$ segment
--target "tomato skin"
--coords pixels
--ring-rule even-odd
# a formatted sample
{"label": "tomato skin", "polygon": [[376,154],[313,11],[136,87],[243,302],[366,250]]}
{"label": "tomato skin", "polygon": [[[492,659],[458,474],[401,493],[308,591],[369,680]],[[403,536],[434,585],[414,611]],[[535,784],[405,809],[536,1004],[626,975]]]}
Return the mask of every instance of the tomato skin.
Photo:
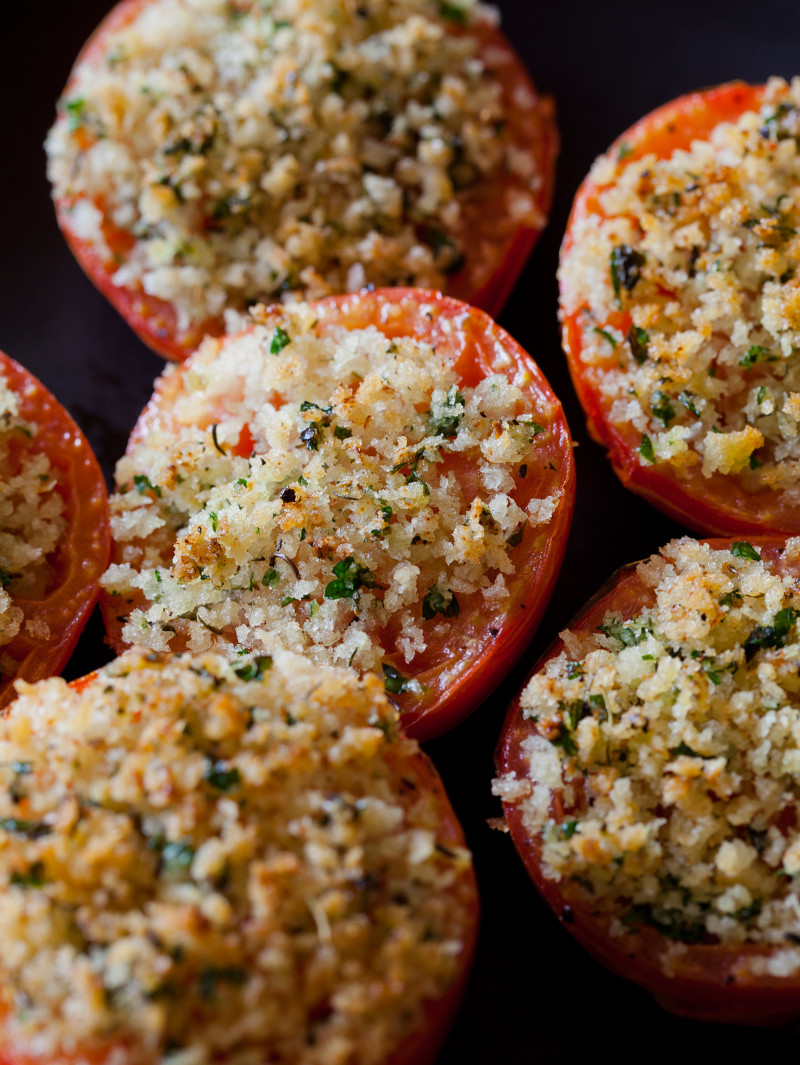
{"label": "tomato skin", "polygon": [[[800,975],[784,978],[764,974],[754,975],[744,964],[745,959],[777,953],[782,945],[679,944],[680,949],[670,955],[668,973],[660,958],[673,942],[654,928],[643,925],[619,935],[619,914],[592,902],[576,885],[545,877],[542,861],[542,841],[526,832],[519,806],[503,802],[505,818],[516,849],[537,889],[571,935],[600,963],[618,975],[642,985],[667,1011],[697,1020],[771,1026],[797,1025],[800,1020]],[[635,563],[616,571],[567,628],[582,637],[594,632],[608,611],[619,612],[623,620],[634,617],[655,601],[653,591],[638,578]],[[515,771],[523,778],[528,772],[521,749],[522,740],[537,733],[535,722],[523,717],[519,694],[509,709],[495,756],[498,775]],[[761,536],[750,541],[770,566],[800,576],[800,565],[783,563],[784,539]],[[560,638],[538,660],[525,682],[523,690],[533,674],[543,670],[547,662],[566,650]],[[731,549],[732,539],[704,539],[713,550]]]}
{"label": "tomato skin", "polygon": [[[14,392],[20,396],[20,417],[38,426],[31,450],[45,452],[53,466],[59,492],[64,500],[67,529],[51,560],[56,577],[55,584],[41,600],[11,597],[24,614],[23,630],[1,648],[20,662],[14,675],[0,677],[0,708],[14,697],[13,679],[35,681],[58,673],[68,660],[99,594],[99,579],[109,563],[110,541],[107,492],[102,472],[89,444],[70,415],[35,377],[8,356],[0,351],[0,369]],[[38,621],[48,624],[50,635],[45,641],[32,639],[24,630],[27,623]]]}
{"label": "tomato skin", "polygon": [[[464,230],[469,236],[467,258],[466,265],[452,275],[447,286],[448,293],[497,317],[507,300],[547,220],[553,197],[555,168],[559,145],[552,98],[539,96],[520,59],[500,30],[485,23],[464,31],[454,24],[451,32],[477,37],[480,54],[502,55],[505,59],[494,73],[501,86],[509,111],[507,123],[514,144],[534,153],[542,180],[533,197],[540,224],[519,226],[498,241],[496,220],[500,198],[513,181],[502,175],[483,194],[463,203]],[[147,346],[166,359],[181,361],[192,353],[205,335],[224,335],[223,316],[211,317],[180,330],[173,304],[141,290],[117,286],[112,279],[119,266],[112,254],[128,251],[135,240],[130,233],[117,227],[106,215],[102,201],[94,203],[104,216],[102,230],[112,258],[106,258],[94,244],[78,233],[72,225],[71,212],[77,197],[60,197],[55,200],[56,218],[66,240],[83,271]],[[143,8],[157,0],[121,0],[92,33],[78,56],[61,98],[68,98],[78,65],[99,60],[105,53],[108,39],[135,19]],[[518,94],[528,94],[533,102],[531,108],[523,109],[512,102]]]}
{"label": "tomato skin", "polygon": [[[606,448],[613,469],[623,484],[672,518],[695,532],[718,535],[773,533],[796,536],[800,531],[800,512],[782,499],[779,492],[768,488],[756,493],[744,491],[736,478],[716,473],[706,478],[694,467],[679,474],[664,464],[652,466],[641,463],[638,450],[642,435],[631,425],[612,425],[608,416],[608,401],[601,392],[603,369],[587,366],[582,359],[581,307],[562,315],[562,342],[574,386],[586,415],[588,431],[594,440]],[[612,157],[625,144],[625,159],[633,161],[651,153],[662,159],[678,149],[688,149],[692,140],[707,137],[718,123],[736,120],[742,113],[760,107],[765,87],[734,82],[683,96],[651,112],[614,141],[608,152]],[[591,214],[603,214],[598,198],[601,187],[588,176],[576,194],[561,251],[562,260],[572,252],[577,224]],[[626,333],[631,323],[627,313],[618,313],[619,321],[612,322]],[[566,294],[562,286],[562,306]]]}
{"label": "tomato skin", "polygon": [[[487,374],[499,372],[510,378],[524,373],[527,382],[521,386],[538,411],[537,418],[550,431],[537,452],[537,462],[517,484],[517,500],[523,508],[528,499],[558,493],[559,503],[551,520],[526,531],[522,543],[510,551],[517,564],[516,579],[509,579],[510,599],[500,608],[488,607],[479,592],[460,601],[459,617],[447,621],[447,636],[442,635],[413,675],[429,690],[421,697],[406,693],[393,696],[407,732],[418,740],[428,740],[452,728],[471,713],[505,677],[531,639],[555,586],[566,546],[574,506],[575,477],[570,434],[563,412],[546,379],[527,353],[485,313],[437,292],[409,289],[388,289],[328,298],[312,304],[321,330],[337,325],[357,330],[375,324],[388,338],[406,336],[432,343],[441,353],[450,353],[463,385],[472,387]],[[182,370],[160,379],[129,440],[128,451],[150,431],[169,426],[171,399],[182,391]],[[104,593],[100,599],[109,639],[117,654],[128,646],[121,636],[127,613],[143,600],[126,605]],[[410,671],[402,655],[387,646],[385,660],[405,674]],[[449,682],[445,673],[460,659],[457,679]]]}

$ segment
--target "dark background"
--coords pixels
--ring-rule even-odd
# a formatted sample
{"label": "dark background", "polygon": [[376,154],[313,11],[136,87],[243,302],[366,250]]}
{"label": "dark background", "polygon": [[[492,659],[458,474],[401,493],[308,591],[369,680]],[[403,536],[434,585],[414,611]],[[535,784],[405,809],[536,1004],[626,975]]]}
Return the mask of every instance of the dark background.
{"label": "dark background", "polygon": [[[737,78],[754,82],[798,72],[800,5],[796,0],[763,0],[759,3],[676,0],[665,6],[611,0],[500,0],[504,26],[539,87],[556,98],[562,144],[552,219],[500,320],[538,362],[562,400],[577,444],[578,496],[573,529],[557,591],[526,657],[493,697],[468,722],[427,747],[442,774],[474,850],[483,900],[483,922],[475,967],[462,1011],[439,1061],[441,1065],[581,1062],[588,1057],[630,1062],[680,1056],[686,1061],[772,1059],[796,1052],[796,1042],[785,1033],[687,1022],[664,1013],[641,990],[607,973],[574,944],[535,893],[508,837],[487,828],[486,819],[501,812],[490,794],[493,752],[507,706],[534,660],[615,567],[651,553],[682,529],[621,488],[598,447],[589,441],[559,345],[555,273],[559,246],[573,194],[595,156],[643,113],[683,92]],[[104,0],[3,1],[0,19],[0,97],[2,101],[0,174],[0,347],[37,374],[73,414],[93,444],[108,477],[163,362],[147,350],[85,279],[58,232],[50,203],[41,145],[75,54],[110,5]],[[89,623],[67,674],[77,676],[109,658],[97,616]]]}

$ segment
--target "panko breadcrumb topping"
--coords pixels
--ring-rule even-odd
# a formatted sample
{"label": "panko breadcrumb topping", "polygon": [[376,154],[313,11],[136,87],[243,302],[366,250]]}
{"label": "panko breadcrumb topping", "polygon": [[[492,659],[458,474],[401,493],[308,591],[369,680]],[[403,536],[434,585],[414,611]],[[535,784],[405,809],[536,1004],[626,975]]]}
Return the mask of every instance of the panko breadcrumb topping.
{"label": "panko breadcrumb topping", "polygon": [[[263,323],[226,340],[208,340],[184,367],[168,370],[117,471],[118,492],[111,500],[115,561],[104,578],[109,613],[118,608],[123,640],[161,650],[273,651],[277,646],[308,654],[313,661],[380,671],[385,654],[399,652],[399,665],[415,662],[433,642],[444,646],[461,609],[489,610],[509,599],[506,578],[516,570],[514,547],[531,543],[531,528],[547,529],[560,500],[557,494],[531,499],[525,472],[552,437],[556,407],[533,410],[522,366],[517,375],[490,374],[473,387],[462,387],[451,363],[427,342],[408,336],[388,337],[377,328],[317,327],[312,305],[262,312]],[[441,330],[464,328],[472,312],[465,306],[461,319],[440,319]],[[395,674],[396,690],[418,690],[418,683]],[[433,318],[436,307],[422,302],[418,313]],[[387,303],[385,322],[402,307]],[[460,668],[460,655],[447,668]]]}
{"label": "panko breadcrumb topping", "polygon": [[[373,0],[357,5],[337,0],[236,0],[153,0],[91,47],[75,69],[47,143],[50,180],[67,228],[80,240],[90,241],[103,262],[117,264],[112,283],[169,301],[177,310],[179,330],[218,317],[228,307],[242,310],[249,301],[299,292],[308,298],[361,289],[366,283],[443,288],[468,257],[473,292],[494,272],[511,233],[544,225],[537,199],[543,180],[530,138],[540,103],[518,76],[512,93],[507,71],[518,62],[493,32],[497,12],[472,0]],[[492,230],[476,239],[491,192]]]}
{"label": "panko breadcrumb topping", "polygon": [[661,160],[650,154],[630,161],[624,144],[596,161],[589,178],[599,186],[595,206],[572,222],[572,240],[561,265],[562,314],[580,314],[581,358],[587,374],[596,381],[611,426],[641,434],[638,459],[643,466],[667,464],[679,476],[688,467],[698,466],[706,478],[714,474],[733,476],[748,490],[776,489],[790,505],[800,504],[800,274],[800,78],[789,84],[777,78],[769,80],[760,111],[747,111],[734,123],[720,123],[710,136]]}
{"label": "panko breadcrumb topping", "polygon": [[790,540],[779,564],[771,564],[747,541],[721,550],[684,538],[636,568],[649,601],[635,617],[608,612],[596,632],[561,634],[566,648],[531,679],[520,698],[524,716],[535,723],[535,732],[522,742],[527,774],[510,773],[494,783],[496,793],[521,812],[524,829],[540,841],[544,877],[573,882],[582,899],[614,918],[617,934],[650,924],[671,940],[758,944],[782,949],[742,957],[752,970],[784,977],[800,970],[800,681],[798,677],[800,597],[800,540]]}
{"label": "panko breadcrumb topping", "polygon": [[430,764],[404,735],[376,677],[360,681],[349,671],[324,670],[290,654],[250,659],[233,668],[216,655],[175,660],[132,651],[75,688],[56,678],[33,686],[20,682],[21,695],[0,724],[0,989],[3,1052],[15,1059],[89,1060],[117,1065],[251,1065],[255,1062],[319,1065],[380,1063],[425,1024],[426,1007],[446,994],[465,966],[477,911],[470,857]]}
{"label": "panko breadcrumb topping", "polygon": [[35,425],[20,416],[20,396],[11,389],[5,376],[0,372],[0,675],[13,672],[16,662],[1,648],[18,634],[23,622],[23,612],[14,602],[15,596],[30,599],[40,598],[44,594],[50,574],[47,557],[57,546],[66,528],[63,499],[56,490],[54,472],[46,455],[33,446],[37,430]]}

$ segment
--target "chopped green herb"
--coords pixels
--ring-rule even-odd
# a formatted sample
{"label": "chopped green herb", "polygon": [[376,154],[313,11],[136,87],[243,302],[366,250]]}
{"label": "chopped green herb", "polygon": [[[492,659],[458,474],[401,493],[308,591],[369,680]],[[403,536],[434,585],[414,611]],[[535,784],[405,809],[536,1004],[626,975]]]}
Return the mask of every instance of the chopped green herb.
{"label": "chopped green herb", "polygon": [[651,400],[651,408],[653,415],[661,420],[666,428],[675,417],[676,412],[671,402],[670,396],[661,390],[657,390]]}
{"label": "chopped green herb", "polygon": [[224,760],[219,760],[208,764],[202,778],[213,787],[223,792],[227,792],[239,786],[241,782],[239,770],[234,767],[229,767]]}
{"label": "chopped green herb", "polygon": [[8,832],[23,837],[31,839],[36,839],[49,834],[52,830],[50,826],[38,821],[30,821],[10,817],[6,818],[0,818],[0,830]]}
{"label": "chopped green herb", "polygon": [[576,832],[578,825],[578,820],[570,820],[562,823],[559,827],[559,831],[562,838],[566,840],[570,839]]}
{"label": "chopped green herb", "polygon": [[648,356],[649,333],[642,328],[632,325],[627,334],[627,340],[633,357],[640,366],[647,360]]}
{"label": "chopped green herb", "polygon": [[756,561],[761,561],[762,557],[754,547],[748,541],[736,541],[730,546],[731,554],[735,557],[747,560]]}
{"label": "chopped green herb", "polygon": [[766,396],[767,391],[766,386],[763,385],[758,388],[756,396],[756,401],[758,405],[762,404]]}
{"label": "chopped green herb", "polygon": [[455,594],[450,590],[441,591],[437,586],[432,586],[424,598],[422,605],[422,615],[424,620],[431,620],[437,613],[449,618],[457,617],[460,611],[459,605]]}
{"label": "chopped green herb", "polygon": [[775,614],[772,626],[756,626],[744,642],[745,659],[749,662],[759,649],[778,648],[785,646],[790,633],[795,626],[796,620],[800,614],[800,610],[788,606]]}
{"label": "chopped green herb", "polygon": [[620,619],[611,619],[605,624],[598,626],[598,630],[608,636],[617,640],[627,647],[636,646],[645,640],[653,631],[653,624],[651,619],[633,619],[625,623]]}
{"label": "chopped green herb", "polygon": [[410,682],[408,678],[404,676],[392,665],[384,662],[382,666],[384,677],[385,690],[393,694],[399,694],[407,690]]}
{"label": "chopped green herb", "polygon": [[522,541],[525,529],[525,522],[522,522],[506,539],[506,544],[510,547],[518,546]]}
{"label": "chopped green herb", "polygon": [[41,887],[45,881],[44,873],[45,869],[43,862],[37,861],[30,866],[27,872],[23,873],[16,872],[12,872],[10,879],[11,885],[23,887]]}
{"label": "chopped green herb", "polygon": [[576,661],[567,662],[567,678],[571,680],[582,678],[585,674],[582,664]]}
{"label": "chopped green herb", "polygon": [[610,268],[613,290],[618,303],[622,288],[629,292],[634,288],[641,275],[641,269],[645,263],[645,255],[624,243],[613,248],[610,254]]}
{"label": "chopped green herb", "polygon": [[696,417],[700,417],[700,413],[696,405],[695,401],[697,397],[686,389],[679,394],[678,398],[685,408]]}
{"label": "chopped green herb", "polygon": [[241,666],[235,667],[234,671],[239,678],[245,681],[261,680],[266,672],[272,668],[273,662],[272,657],[268,655],[256,656],[252,661],[241,664]]}
{"label": "chopped green herb", "polygon": [[270,353],[274,355],[279,354],[285,347],[291,343],[291,338],[287,331],[280,326],[276,326],[270,345]]}
{"label": "chopped green herb", "polygon": [[425,496],[430,496],[430,490],[428,484],[418,475],[417,470],[418,464],[424,456],[425,448],[419,448],[415,453],[413,458],[399,463],[391,468],[389,472],[401,472],[405,469],[410,469],[409,473],[403,473],[407,483],[418,483],[422,485]]}
{"label": "chopped green herb", "polygon": [[334,429],[334,435],[337,439],[342,440],[348,439],[352,437],[352,430],[344,426],[337,425]]}
{"label": "chopped green herb", "polygon": [[162,494],[160,486],[153,485],[147,476],[142,474],[133,475],[133,483],[136,490],[139,494],[143,494],[148,491],[152,491],[156,496],[160,498]]}
{"label": "chopped green herb", "polygon": [[452,385],[444,400],[437,408],[437,415],[429,411],[428,430],[431,435],[440,435],[446,437],[455,436],[465,412],[465,396],[457,390],[457,385]]}
{"label": "chopped green herb", "polygon": [[389,531],[393,514],[393,509],[383,498],[378,499],[379,510],[383,524],[381,528],[371,530],[370,535],[377,539],[383,539]]}
{"label": "chopped green herb", "polygon": [[670,754],[673,758],[681,756],[696,757],[704,757],[696,752],[683,741],[681,741],[679,745],[670,749]]}
{"label": "chopped green herb", "polygon": [[551,741],[552,745],[561,747],[567,755],[573,756],[577,754],[578,749],[571,732],[566,729],[559,736]]}
{"label": "chopped green herb", "polygon": [[354,598],[361,587],[371,589],[377,587],[377,579],[376,574],[363,564],[357,562],[352,554],[333,566],[334,579],[325,586],[324,597],[328,599]]}
{"label": "chopped green herb", "polygon": [[642,434],[642,438],[638,450],[642,457],[647,462],[654,465],[656,461],[653,445],[650,437],[646,434]]}
{"label": "chopped green herb", "polygon": [[184,842],[171,842],[165,844],[161,852],[161,871],[165,874],[174,876],[186,871],[190,868],[195,854],[195,849],[191,844]]}
{"label": "chopped green herb", "polygon": [[738,607],[743,603],[743,599],[742,595],[738,589],[734,589],[720,597],[718,601],[719,605],[734,607]]}
{"label": "chopped green herb", "polygon": [[441,0],[439,7],[441,16],[460,25],[467,25],[467,14],[465,8],[457,4],[445,0]]}
{"label": "chopped green herb", "polygon": [[752,345],[738,363],[749,371],[755,365],[760,363],[777,361],[777,357],[769,352],[769,350],[759,345]]}
{"label": "chopped green herb", "polygon": [[633,150],[632,146],[627,142],[624,141],[619,144],[617,155],[618,160],[621,161],[628,157],[632,154]]}
{"label": "chopped green herb", "polygon": [[685,916],[683,911],[664,910],[649,904],[641,904],[636,906],[624,917],[624,922],[632,927],[639,923],[644,923],[656,928],[661,934],[667,938],[689,944],[697,943],[702,939],[705,933],[705,924],[701,921],[693,921]]}
{"label": "chopped green herb", "polygon": [[211,526],[213,532],[217,532],[218,528],[218,516],[216,512],[210,511],[209,514],[209,518]]}
{"label": "chopped green herb", "polygon": [[273,587],[279,581],[280,577],[278,570],[276,568],[272,567],[265,572],[261,581],[262,585],[266,587]]}
{"label": "chopped green herb", "polygon": [[86,101],[84,98],[77,98],[65,102],[64,107],[67,117],[68,132],[74,133],[82,126],[86,119],[85,111]]}
{"label": "chopped green herb", "polygon": [[594,327],[593,331],[604,338],[611,346],[613,350],[616,350],[618,343],[611,333],[604,329],[599,327]]}

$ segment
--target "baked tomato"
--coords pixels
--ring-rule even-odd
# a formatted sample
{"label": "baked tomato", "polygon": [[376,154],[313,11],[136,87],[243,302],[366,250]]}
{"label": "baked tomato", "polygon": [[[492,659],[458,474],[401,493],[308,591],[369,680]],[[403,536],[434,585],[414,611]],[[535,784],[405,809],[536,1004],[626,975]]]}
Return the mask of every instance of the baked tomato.
{"label": "baked tomato", "polygon": [[564,348],[592,436],[607,448],[612,465],[623,483],[690,528],[717,534],[800,533],[800,497],[796,488],[800,456],[800,362],[798,358],[800,287],[800,199],[797,195],[800,161],[794,131],[800,121],[800,91],[775,78],[762,88],[735,83],[685,96],[653,112],[621,136],[595,164],[577,194],[563,245],[559,274]]}
{"label": "baked tomato", "polygon": [[110,551],[107,496],[102,473],[86,439],[67,412],[39,381],[9,357],[0,352],[0,589],[0,707],[12,699],[14,679],[36,680],[58,672],[66,662],[96,600],[99,578],[107,565]]}
{"label": "baked tomato", "polygon": [[[4,760],[0,770],[0,881],[4,895],[0,918],[6,952],[0,980],[0,1057],[3,1061],[151,1065],[175,1054],[210,1062],[264,1061],[316,1065],[336,1059],[357,1065],[432,1065],[457,1007],[472,958],[480,909],[471,857],[437,772],[415,742],[403,734],[378,678],[319,666],[287,652],[230,663],[219,655],[165,656],[135,651],[69,686],[59,679],[25,687],[0,725]],[[65,899],[76,922],[64,921]]]}
{"label": "baked tomato", "polygon": [[610,969],[646,987],[667,1010],[700,1019],[752,1024],[796,1023],[800,1014],[800,953],[797,921],[800,863],[800,685],[798,678],[800,559],[795,541],[762,538],[751,541],[674,541],[655,557],[617,572],[540,661],[509,712],[497,756],[499,777],[495,784],[514,843],[540,893],[577,940]]}
{"label": "baked tomato", "polygon": [[435,0],[377,1],[334,20],[327,4],[282,0],[268,10],[254,0],[197,4],[196,0],[122,0],[90,38],[69,77],[47,145],[58,222],[84,270],[146,343],[165,357],[179,360],[195,349],[204,334],[223,334],[225,310],[244,311],[253,301],[281,299],[284,294],[312,298],[373,286],[406,285],[439,288],[498,313],[545,222],[551,199],[557,141],[551,101],[538,96],[517,56],[485,11],[473,4],[440,4]]}
{"label": "baked tomato", "polygon": [[505,675],[532,635],[555,584],[566,542],[574,502],[574,470],[569,432],[559,403],[529,355],[483,312],[440,294],[415,290],[385,290],[260,311],[259,323],[232,337],[207,340],[187,363],[164,374],[136,427],[116,473],[118,490],[112,501],[113,564],[105,578],[102,605],[111,642],[118,651],[132,643],[172,650],[216,648],[227,653],[270,653],[277,646],[304,651],[316,661],[382,672],[412,735],[424,739],[445,731],[470,713]]}

